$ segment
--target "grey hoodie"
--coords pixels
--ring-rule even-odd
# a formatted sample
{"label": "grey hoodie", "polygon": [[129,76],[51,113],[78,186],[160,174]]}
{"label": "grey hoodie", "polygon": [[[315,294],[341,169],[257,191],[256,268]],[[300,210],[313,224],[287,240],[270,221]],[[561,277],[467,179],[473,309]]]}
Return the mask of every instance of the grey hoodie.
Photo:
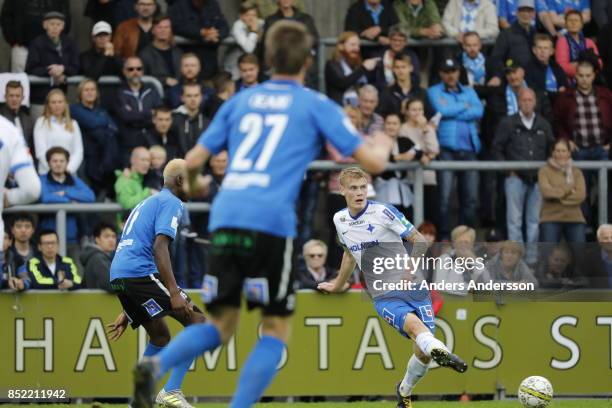
{"label": "grey hoodie", "polygon": [[81,262],[84,266],[85,271],[84,276],[84,287],[90,289],[102,289],[108,292],[112,292],[110,285],[110,267],[113,254],[106,254],[98,245],[86,245],[81,252],[80,258]]}

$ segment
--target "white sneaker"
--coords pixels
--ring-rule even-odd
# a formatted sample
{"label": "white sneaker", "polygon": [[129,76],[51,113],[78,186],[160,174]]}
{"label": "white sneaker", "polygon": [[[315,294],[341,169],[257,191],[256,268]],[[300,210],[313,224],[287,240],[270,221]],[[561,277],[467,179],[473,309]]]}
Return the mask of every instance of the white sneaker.
{"label": "white sneaker", "polygon": [[182,392],[179,390],[168,392],[167,393],[163,388],[158,394],[155,401],[159,406],[167,408],[195,408],[187,402]]}

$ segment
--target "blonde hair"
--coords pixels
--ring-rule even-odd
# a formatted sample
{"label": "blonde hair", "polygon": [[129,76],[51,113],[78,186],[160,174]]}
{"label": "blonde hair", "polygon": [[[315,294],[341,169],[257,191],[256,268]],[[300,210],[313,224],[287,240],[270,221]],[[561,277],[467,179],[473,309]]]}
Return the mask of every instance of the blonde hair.
{"label": "blonde hair", "polygon": [[98,101],[99,95],[97,82],[92,79],[88,78],[80,82],[77,88],[77,100],[82,103],[82,93],[84,88],[87,84],[91,83],[95,86],[96,92],[96,100],[94,103]]}
{"label": "blonde hair", "polygon": [[326,244],[321,240],[316,239],[312,239],[308,241],[303,245],[303,255],[305,256],[308,251],[309,250],[313,247],[317,246],[321,247],[324,251],[327,256],[328,250],[328,248]]}
{"label": "blonde hair", "polygon": [[522,258],[525,251],[523,244],[519,242],[508,240],[501,242],[499,249],[499,252],[507,251],[511,251],[518,252]]}
{"label": "blonde hair", "polygon": [[455,227],[451,232],[451,241],[454,242],[460,237],[464,235],[467,235],[472,243],[474,243],[476,239],[476,232],[474,229],[464,225],[462,225]]}
{"label": "blonde hair", "polygon": [[186,161],[183,159],[174,159],[169,161],[166,166],[163,172],[164,186],[170,181],[170,179],[174,179],[181,175],[186,176],[187,170]]}
{"label": "blonde hair", "polygon": [[57,95],[61,95],[64,100],[65,106],[64,111],[61,116],[64,123],[64,127],[68,132],[72,133],[74,130],[74,128],[70,114],[68,103],[65,93],[60,89],[52,89],[46,96],[43,114],[43,121],[46,122],[48,127],[51,128],[51,116],[52,116],[50,108],[50,100],[53,96]]}
{"label": "blonde hair", "polygon": [[349,179],[359,179],[364,178],[367,182],[368,178],[367,172],[358,167],[350,167],[343,169],[340,173],[339,177],[339,181],[342,186],[346,186]]}

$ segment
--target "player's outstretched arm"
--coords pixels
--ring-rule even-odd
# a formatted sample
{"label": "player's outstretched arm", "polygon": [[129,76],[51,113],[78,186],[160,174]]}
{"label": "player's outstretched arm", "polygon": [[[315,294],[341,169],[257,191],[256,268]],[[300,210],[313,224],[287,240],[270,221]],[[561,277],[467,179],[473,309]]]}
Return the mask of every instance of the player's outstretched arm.
{"label": "player's outstretched arm", "polygon": [[353,156],[364,170],[372,174],[378,174],[383,172],[387,165],[393,145],[393,140],[382,132],[378,131],[373,133],[373,138],[363,143],[354,151]]}
{"label": "player's outstretched arm", "polygon": [[169,251],[170,238],[165,235],[161,234],[156,236],[154,244],[154,253],[155,263],[163,282],[170,294],[171,305],[174,312],[188,320],[190,314],[188,302],[183,298],[177,285],[172,271],[171,262]]}
{"label": "player's outstretched arm", "polygon": [[189,183],[188,184],[189,188],[188,192],[190,196],[197,196],[202,188],[199,176],[201,175],[202,168],[210,156],[210,151],[200,144],[198,142],[185,156],[187,167]]}
{"label": "player's outstretched arm", "polygon": [[345,249],[343,255],[340,269],[337,277],[333,281],[320,283],[316,288],[324,292],[333,293],[343,292],[345,290],[345,286],[348,280],[352,273],[355,269],[356,265],[356,261],[346,248]]}

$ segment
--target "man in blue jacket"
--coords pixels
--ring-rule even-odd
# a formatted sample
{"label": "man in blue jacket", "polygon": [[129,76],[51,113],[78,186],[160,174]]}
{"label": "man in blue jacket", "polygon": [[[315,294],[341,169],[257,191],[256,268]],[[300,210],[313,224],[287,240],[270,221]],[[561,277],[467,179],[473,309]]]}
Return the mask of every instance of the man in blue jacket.
{"label": "man in blue jacket", "polygon": [[[481,144],[478,132],[478,121],[483,117],[483,105],[473,88],[464,86],[459,83],[460,65],[454,59],[448,58],[443,61],[439,71],[442,82],[428,89],[428,97],[433,110],[442,116],[437,130],[440,147],[439,160],[452,160],[475,161],[481,148]],[[478,173],[474,171],[464,171],[459,173],[458,185],[460,205],[459,224],[475,226],[478,185]],[[440,171],[438,180],[439,194],[439,231],[442,239],[448,239],[451,227],[450,222],[450,202],[454,177],[454,171]]]}
{"label": "man in blue jacket", "polygon": [[[80,179],[75,175],[70,174],[67,170],[67,165],[70,155],[68,151],[62,147],[56,146],[49,149],[46,153],[46,158],[51,170],[45,175],[40,176],[41,182],[41,192],[40,201],[43,203],[68,203],[75,202],[82,203],[95,202],[95,196],[92,190]],[[74,215],[67,216],[67,244],[76,244],[78,240],[77,221]],[[55,216],[41,218],[40,225],[41,229],[46,229],[55,230]]]}

